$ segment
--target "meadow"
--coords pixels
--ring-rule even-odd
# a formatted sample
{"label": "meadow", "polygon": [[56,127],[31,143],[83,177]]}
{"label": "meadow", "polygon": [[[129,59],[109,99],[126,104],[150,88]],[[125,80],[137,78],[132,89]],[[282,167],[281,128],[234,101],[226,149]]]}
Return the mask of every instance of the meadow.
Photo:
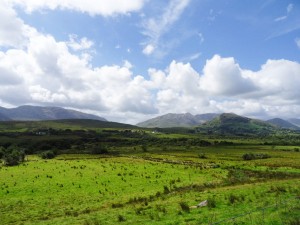
{"label": "meadow", "polygon": [[[117,224],[270,224],[287,224],[292,225],[300,223],[300,155],[298,146],[273,146],[249,143],[239,144],[237,140],[236,143],[229,145],[193,146],[162,146],[154,145],[145,147],[141,146],[113,146],[109,151],[119,154],[60,154],[53,159],[41,159],[38,154],[27,155],[25,162],[17,166],[10,167],[0,166],[0,224]],[[265,155],[269,157],[244,160],[243,156],[248,153],[258,156]],[[209,205],[199,208],[192,207],[207,199]]]}

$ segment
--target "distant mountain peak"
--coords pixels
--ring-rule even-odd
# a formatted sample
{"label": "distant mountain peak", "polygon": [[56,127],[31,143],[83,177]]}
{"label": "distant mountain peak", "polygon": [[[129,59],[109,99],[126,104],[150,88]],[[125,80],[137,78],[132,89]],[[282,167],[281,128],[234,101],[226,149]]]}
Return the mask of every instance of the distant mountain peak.
{"label": "distant mountain peak", "polygon": [[274,119],[267,120],[267,122],[272,124],[281,128],[289,129],[300,130],[300,127],[297,126],[288,121],[284,120],[280,118],[272,118]]}
{"label": "distant mountain peak", "polygon": [[174,113],[167,113],[169,114],[162,115],[145,121],[137,124],[137,126],[144,127],[153,128],[157,127],[160,128],[181,127],[192,127],[197,126],[205,122],[214,118],[220,114],[212,114],[214,113],[206,114],[201,114],[195,115],[195,116],[190,113],[182,113],[178,114]]}
{"label": "distant mountain peak", "polygon": [[67,109],[60,107],[55,107],[57,106],[51,107],[35,106],[27,105],[23,105],[16,108],[8,108],[0,107],[0,120],[4,121],[13,120],[26,121],[49,120],[73,119],[91,119],[95,120],[106,121],[106,119],[98,116],[81,112],[75,110]]}

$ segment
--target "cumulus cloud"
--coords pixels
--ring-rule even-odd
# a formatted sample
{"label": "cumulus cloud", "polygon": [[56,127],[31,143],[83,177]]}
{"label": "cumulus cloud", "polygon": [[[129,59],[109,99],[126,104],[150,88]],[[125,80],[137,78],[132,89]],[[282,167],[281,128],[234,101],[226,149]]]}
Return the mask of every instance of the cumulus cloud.
{"label": "cumulus cloud", "polygon": [[37,10],[48,10],[46,9],[53,10],[57,9],[66,10],[72,10],[80,12],[87,13],[93,16],[95,15],[108,16],[112,16],[118,14],[125,14],[136,11],[140,10],[143,6],[146,0],[119,0],[101,1],[101,3],[96,0],[87,0],[83,1],[77,0],[50,0],[52,1],[46,0],[11,0],[15,4],[24,7],[27,13],[30,13]]}
{"label": "cumulus cloud", "polygon": [[237,95],[249,92],[255,90],[255,86],[249,78],[244,77],[241,69],[238,64],[236,64],[233,58],[222,58],[218,55],[216,55],[211,59],[207,61],[203,71],[204,73],[200,80],[200,87],[205,91],[211,95],[221,95],[228,96]]}
{"label": "cumulus cloud", "polygon": [[35,29],[34,29],[29,26],[25,25],[23,21],[17,17],[16,12],[12,9],[10,4],[6,1],[1,1],[0,4],[0,13],[1,17],[0,24],[0,32],[1,30],[0,39],[0,48],[1,46],[8,47],[23,47],[26,45],[28,38],[32,32],[35,32]]}

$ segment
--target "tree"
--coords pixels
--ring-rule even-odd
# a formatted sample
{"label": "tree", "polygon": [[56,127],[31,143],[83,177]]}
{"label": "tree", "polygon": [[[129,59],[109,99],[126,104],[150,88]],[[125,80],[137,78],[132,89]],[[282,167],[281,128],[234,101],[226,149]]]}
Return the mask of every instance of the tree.
{"label": "tree", "polygon": [[17,165],[21,162],[24,162],[25,158],[25,151],[22,149],[20,149],[15,146],[11,146],[7,149],[4,149],[3,153],[2,151],[2,158],[6,166],[13,166]]}

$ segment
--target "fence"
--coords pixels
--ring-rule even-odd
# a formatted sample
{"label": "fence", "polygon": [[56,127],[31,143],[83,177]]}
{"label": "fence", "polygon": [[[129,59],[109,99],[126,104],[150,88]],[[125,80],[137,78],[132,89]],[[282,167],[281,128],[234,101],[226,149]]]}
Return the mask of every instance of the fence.
{"label": "fence", "polygon": [[279,198],[276,202],[277,203],[273,204],[263,207],[257,208],[257,209],[240,214],[234,216],[223,220],[217,221],[216,222],[216,217],[217,216],[213,215],[208,222],[209,225],[221,225],[244,224],[251,224],[255,225],[259,224],[263,225],[265,224],[265,220],[272,211],[273,213],[275,209],[276,210],[282,209],[286,212],[293,207],[294,207],[300,204],[300,197],[298,196],[294,196],[289,198],[284,200],[284,201]]}

